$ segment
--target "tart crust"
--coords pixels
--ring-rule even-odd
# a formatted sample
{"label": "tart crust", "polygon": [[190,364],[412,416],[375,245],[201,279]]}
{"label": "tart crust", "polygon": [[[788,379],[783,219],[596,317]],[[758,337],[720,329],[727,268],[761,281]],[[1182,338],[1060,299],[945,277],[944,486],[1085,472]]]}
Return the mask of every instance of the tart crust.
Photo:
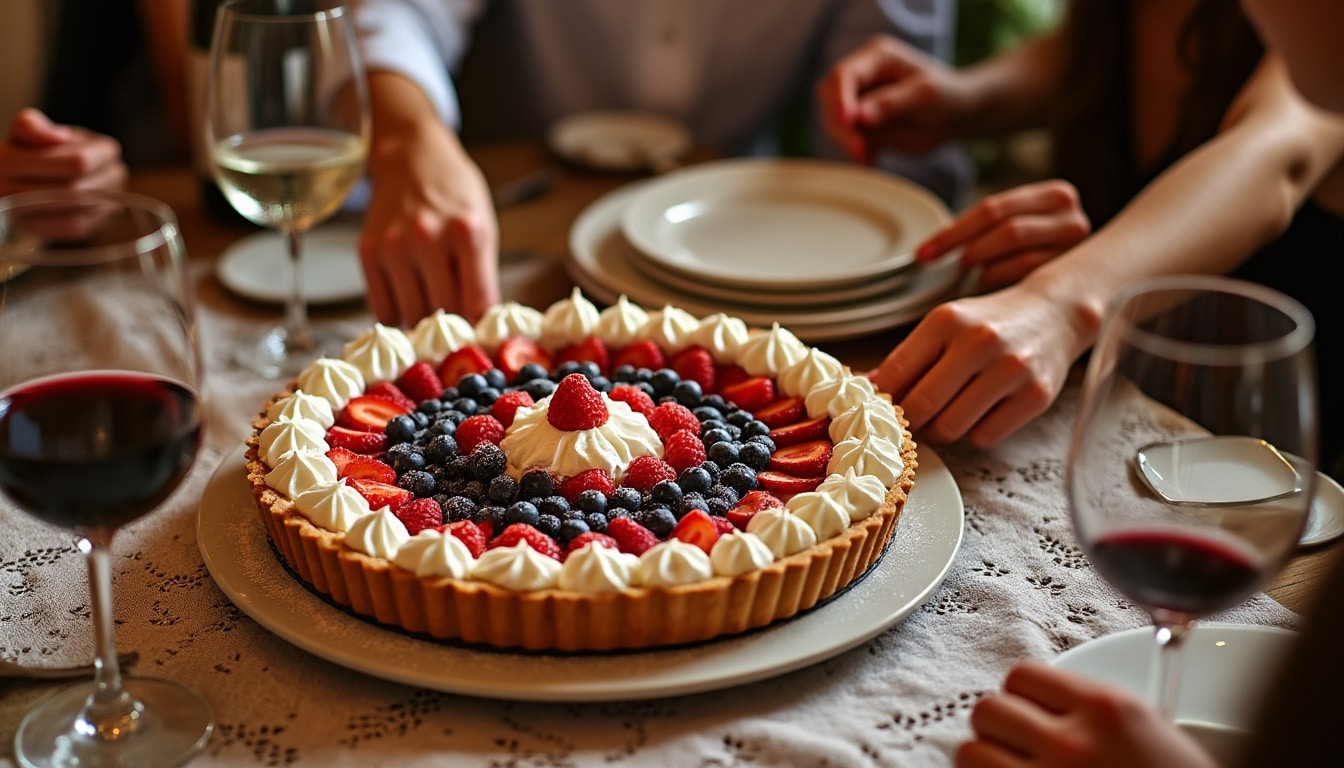
{"label": "tart crust", "polygon": [[482,581],[421,577],[382,558],[368,556],[344,545],[344,535],[317,527],[298,512],[292,501],[266,486],[267,465],[258,457],[258,436],[270,421],[265,416],[268,403],[247,442],[247,470],[256,505],[270,541],[294,574],[313,589],[358,614],[404,630],[446,640],[528,650],[591,651],[650,648],[698,642],[759,628],[813,607],[864,575],[884,554],[914,483],[918,453],[899,405],[896,410],[903,430],[902,452],[903,473],[888,491],[881,508],[836,536],[758,570],[732,577],[716,577],[679,587],[634,587],[611,593],[591,594],[555,589],[514,592]]}

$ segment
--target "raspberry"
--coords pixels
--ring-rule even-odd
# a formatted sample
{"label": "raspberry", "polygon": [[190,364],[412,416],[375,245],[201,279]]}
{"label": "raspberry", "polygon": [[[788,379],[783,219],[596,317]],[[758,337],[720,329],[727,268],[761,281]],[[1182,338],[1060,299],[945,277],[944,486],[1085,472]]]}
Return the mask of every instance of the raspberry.
{"label": "raspberry", "polygon": [[704,392],[711,392],[716,378],[715,371],[715,363],[711,354],[706,348],[699,346],[690,346],[675,354],[670,362],[671,368],[677,372],[683,381],[688,380],[697,382]]}
{"label": "raspberry", "polygon": [[459,539],[467,548],[473,556],[479,558],[486,548],[487,544],[486,535],[477,524],[469,520],[459,520],[442,527],[446,535],[451,535]]}
{"label": "raspberry", "polygon": [[664,442],[675,432],[685,429],[699,433],[700,423],[691,410],[682,405],[672,402],[664,402],[656,407],[653,414],[648,417],[650,425]]}
{"label": "raspberry", "polygon": [[647,492],[660,481],[669,480],[675,480],[677,472],[668,463],[651,455],[635,457],[629,465],[623,477],[623,485],[641,492]]}
{"label": "raspberry", "polygon": [[596,428],[607,422],[609,413],[601,394],[595,389],[584,375],[575,372],[562,379],[551,399],[548,415],[548,422],[557,429],[564,431],[578,431]]}
{"label": "raspberry", "polygon": [[431,498],[417,498],[394,508],[393,513],[405,526],[409,534],[413,536],[426,529],[436,528],[443,523],[442,510],[439,504]]}
{"label": "raspberry", "polygon": [[617,401],[625,402],[634,412],[639,413],[647,419],[654,412],[656,405],[651,396],[638,387],[627,385],[614,386],[609,395],[610,399]]}
{"label": "raspberry", "polygon": [[608,496],[613,492],[615,487],[612,477],[605,469],[593,468],[581,472],[566,479],[561,482],[559,492],[572,505],[583,491],[596,490]]}
{"label": "raspberry", "polygon": [[532,396],[523,390],[516,390],[503,394],[491,407],[491,414],[503,424],[506,428],[512,425],[516,412],[519,408],[535,405]]}
{"label": "raspberry", "polygon": [[563,554],[566,559],[570,554],[591,542],[614,549],[619,549],[619,545],[615,539],[608,535],[593,531],[589,531],[578,535],[573,538],[566,547]]}
{"label": "raspberry", "polygon": [[520,541],[524,541],[537,552],[558,560],[561,556],[561,550],[558,542],[542,533],[533,526],[525,523],[513,523],[506,528],[489,545],[491,549],[516,545]]}
{"label": "raspberry", "polygon": [[681,429],[668,436],[664,443],[665,447],[664,459],[677,474],[690,467],[698,466],[706,461],[706,451],[697,431],[690,429]]}
{"label": "raspberry", "polygon": [[486,443],[497,445],[503,439],[505,431],[504,425],[497,419],[492,416],[482,414],[468,417],[457,428],[454,435],[459,451],[465,455],[470,455],[477,446]]}
{"label": "raspberry", "polygon": [[648,529],[628,517],[619,517],[611,519],[608,525],[607,534],[617,542],[620,551],[638,556],[657,544],[659,539]]}
{"label": "raspberry", "polygon": [[429,363],[421,361],[413,364],[397,379],[396,384],[409,398],[416,402],[438,398],[442,394],[444,387],[436,371]]}

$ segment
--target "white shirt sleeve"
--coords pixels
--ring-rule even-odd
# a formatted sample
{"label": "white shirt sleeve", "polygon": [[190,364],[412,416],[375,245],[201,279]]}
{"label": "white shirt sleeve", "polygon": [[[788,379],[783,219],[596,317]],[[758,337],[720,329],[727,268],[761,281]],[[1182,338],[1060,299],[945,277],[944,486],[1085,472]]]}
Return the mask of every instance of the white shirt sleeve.
{"label": "white shirt sleeve", "polygon": [[355,0],[354,17],[367,69],[397,72],[416,83],[427,94],[441,118],[447,125],[460,126],[460,112],[456,94],[449,73],[460,61],[468,46],[470,25],[482,12],[484,0]]}

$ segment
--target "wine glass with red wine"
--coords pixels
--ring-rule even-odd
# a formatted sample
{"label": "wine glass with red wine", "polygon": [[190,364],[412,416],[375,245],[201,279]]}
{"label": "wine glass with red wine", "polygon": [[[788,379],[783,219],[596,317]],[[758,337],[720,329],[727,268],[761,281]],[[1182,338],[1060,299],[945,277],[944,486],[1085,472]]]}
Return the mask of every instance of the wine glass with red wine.
{"label": "wine glass with red wine", "polygon": [[1072,435],[1067,480],[1072,519],[1079,542],[1099,574],[1134,604],[1148,612],[1156,626],[1157,654],[1152,683],[1156,703],[1172,718],[1177,706],[1180,640],[1196,619],[1236,606],[1264,586],[1292,553],[1307,520],[1316,474],[1318,411],[1312,345],[1314,319],[1300,303],[1266,287],[1225,277],[1173,276],[1142,281],[1122,289],[1111,304],[1085,375],[1082,400]]}
{"label": "wine glass with red wine", "polygon": [[118,528],[153,511],[184,479],[202,440],[201,365],[184,249],[174,214],[164,204],[137,195],[71,191],[21,193],[0,199],[0,393],[0,509],[15,508],[74,534],[88,564],[95,649],[95,678],[56,693],[29,713],[16,730],[15,753],[21,766],[177,765],[204,746],[214,728],[211,707],[197,692],[169,680],[122,676],[114,643],[111,591],[111,545]]}

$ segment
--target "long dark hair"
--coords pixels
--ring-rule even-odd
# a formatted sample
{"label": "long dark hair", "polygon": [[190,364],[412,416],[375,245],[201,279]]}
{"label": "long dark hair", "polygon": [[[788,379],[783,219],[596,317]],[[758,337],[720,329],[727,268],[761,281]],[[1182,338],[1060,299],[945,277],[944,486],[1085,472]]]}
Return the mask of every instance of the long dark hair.
{"label": "long dark hair", "polygon": [[1062,104],[1053,127],[1055,173],[1078,186],[1084,207],[1097,227],[1113,216],[1162,168],[1216,134],[1223,116],[1259,61],[1264,49],[1236,0],[1201,0],[1185,23],[1180,36],[1180,60],[1190,74],[1188,90],[1171,143],[1155,168],[1137,168],[1131,135],[1134,122],[1130,100],[1132,0],[1074,0],[1065,18],[1065,40],[1069,41]]}

